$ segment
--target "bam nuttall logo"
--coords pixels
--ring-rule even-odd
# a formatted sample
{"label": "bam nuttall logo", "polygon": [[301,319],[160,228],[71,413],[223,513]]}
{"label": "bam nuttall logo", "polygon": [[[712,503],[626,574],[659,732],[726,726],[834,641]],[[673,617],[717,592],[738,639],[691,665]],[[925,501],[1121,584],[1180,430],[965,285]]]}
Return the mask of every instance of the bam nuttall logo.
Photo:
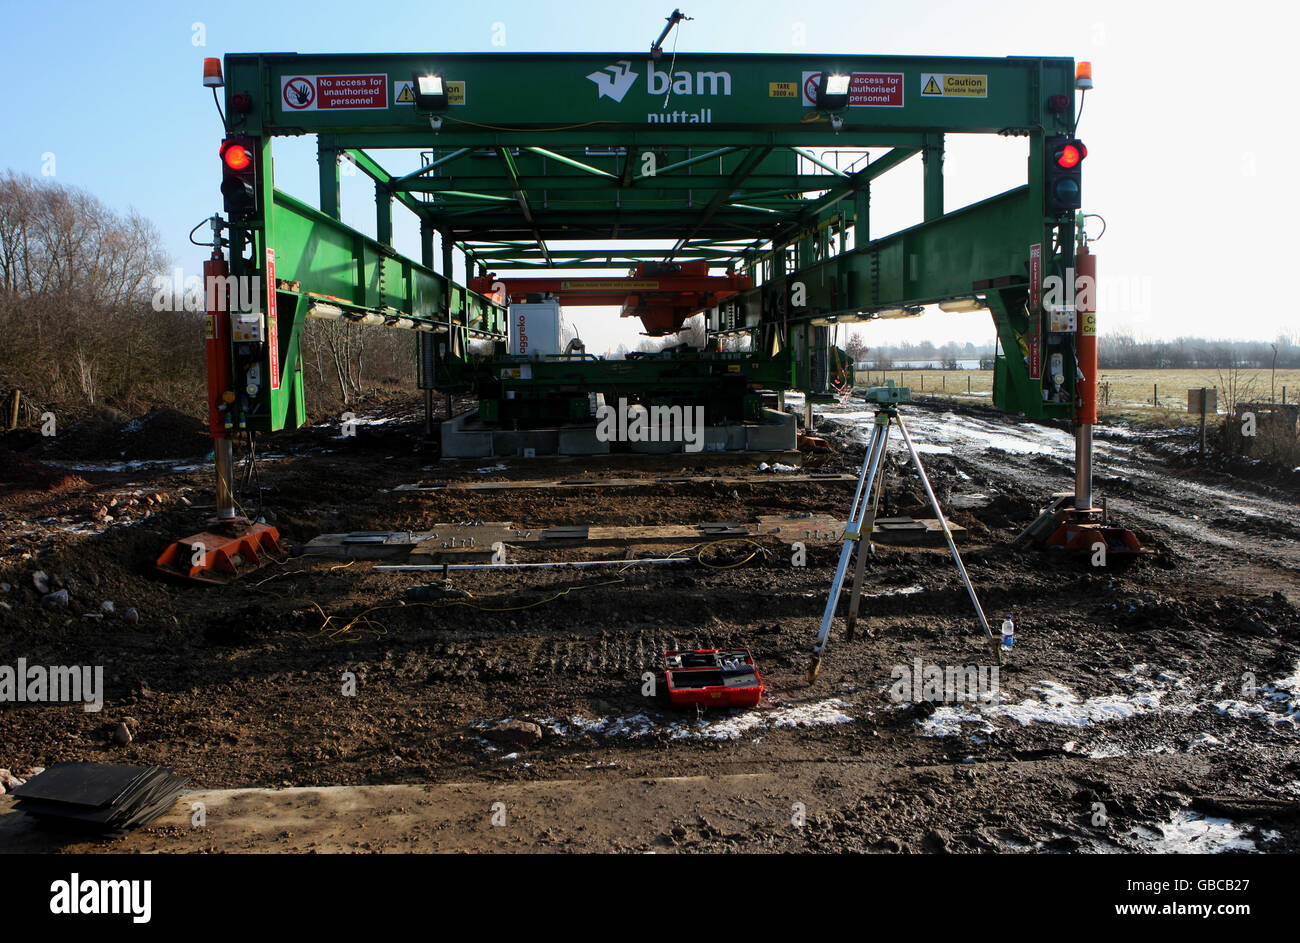
{"label": "bam nuttall logo", "polygon": [[621,60],[616,63],[585,76],[596,84],[598,89],[598,97],[611,97],[617,102],[621,102],[638,77],[638,73],[632,71],[632,64],[630,60]]}

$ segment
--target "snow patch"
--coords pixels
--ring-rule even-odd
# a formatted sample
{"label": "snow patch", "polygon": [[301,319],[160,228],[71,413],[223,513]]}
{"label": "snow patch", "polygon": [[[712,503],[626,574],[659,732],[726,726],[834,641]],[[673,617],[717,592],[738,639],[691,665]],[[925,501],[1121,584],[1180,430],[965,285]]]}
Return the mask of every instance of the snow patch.
{"label": "snow patch", "polygon": [[1233,698],[1223,700],[1213,704],[1219,713],[1233,719],[1259,719],[1274,725],[1300,725],[1300,663],[1297,663],[1296,670],[1290,675],[1260,686],[1260,702],[1249,702]]}
{"label": "snow patch", "polygon": [[[1140,689],[1130,694],[1104,695],[1083,699],[1063,685],[1047,679],[1029,689],[1039,695],[1014,703],[975,704],[968,708],[941,707],[929,717],[918,722],[923,735],[941,737],[960,735],[962,723],[981,723],[983,733],[997,729],[989,719],[1006,718],[1024,726],[1040,723],[1078,728],[1126,720],[1132,717],[1158,711],[1190,713],[1198,709],[1194,703],[1168,705],[1163,702],[1167,694],[1187,686],[1189,680],[1162,673],[1153,681],[1136,673],[1131,679]],[[1139,673],[1149,666],[1139,665],[1134,670]]]}
{"label": "snow patch", "polygon": [[1158,831],[1141,826],[1129,830],[1129,837],[1135,840],[1144,852],[1173,854],[1214,854],[1228,852],[1257,852],[1258,848],[1253,841],[1242,837],[1243,829],[1228,819],[1208,817],[1182,809],[1174,815],[1169,823],[1157,826]]}
{"label": "snow patch", "polygon": [[931,737],[941,737],[958,736],[961,732],[961,723],[977,723],[982,725],[981,729],[986,733],[994,731],[996,727],[974,712],[961,708],[949,706],[943,706],[938,708],[928,717],[918,721],[922,734]]}
{"label": "snow patch", "polygon": [[747,735],[769,729],[786,728],[808,728],[852,722],[853,718],[844,711],[849,705],[837,697],[811,703],[791,705],[765,710],[754,709],[727,713],[691,721],[672,721],[666,724],[659,723],[645,713],[613,717],[591,718],[573,714],[566,724],[552,717],[538,721],[559,736],[594,734],[608,737],[638,739],[662,730],[671,739],[692,739],[725,741],[742,739]]}

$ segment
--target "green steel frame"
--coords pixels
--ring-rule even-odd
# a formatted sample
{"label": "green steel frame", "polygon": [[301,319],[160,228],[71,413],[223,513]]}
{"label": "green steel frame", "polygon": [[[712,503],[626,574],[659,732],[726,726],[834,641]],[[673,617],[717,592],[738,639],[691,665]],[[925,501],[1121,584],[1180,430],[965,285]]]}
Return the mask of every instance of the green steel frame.
{"label": "green steel frame", "polygon": [[[230,54],[225,59],[227,129],[261,142],[260,219],[232,230],[231,274],[267,276],[267,249],[275,262],[275,357],[285,376],[244,412],[249,428],[295,427],[305,418],[297,344],[307,312],[332,305],[348,317],[419,329],[436,345],[436,382],[422,357],[422,385],[466,387],[499,373],[505,338],[504,309],[450,280],[453,249],[463,252],[468,273],[527,268],[626,268],[640,261],[698,260],[751,273],[757,286],[708,313],[710,335],[752,334],[757,355],[739,359],[751,386],[787,376],[791,386],[816,391],[814,327],[866,321],[918,305],[977,297],[990,308],[1000,341],[993,400],[1001,408],[1034,416],[1070,417],[1074,408],[1074,335],[1053,332],[1031,289],[1031,247],[1037,247],[1041,275],[1066,273],[1074,264],[1074,221],[1045,213],[1044,139],[1074,129],[1074,61],[1067,58],[970,58],[820,55],[702,54],[655,60],[639,53],[308,55]],[[950,213],[943,212],[944,137],[951,132],[1026,136],[1030,155],[1024,185]],[[871,181],[919,154],[924,162],[922,223],[873,239],[869,224]],[[317,134],[320,169],[320,211],[274,189],[271,143],[275,136]],[[348,159],[375,182],[376,240],[340,223],[339,159]],[[809,80],[825,71],[854,75],[849,105],[831,114],[808,100]],[[408,103],[414,74],[442,74],[452,95],[435,119]],[[419,217],[421,262],[392,250],[393,201]],[[418,149],[426,158],[415,172],[394,176],[372,156],[382,149]],[[826,148],[857,153],[870,148],[874,159],[839,167]],[[608,368],[587,364],[563,382],[595,382]],[[478,358],[469,352],[474,339],[493,342],[492,353]],[[434,261],[434,232],[443,238],[441,265]]]}

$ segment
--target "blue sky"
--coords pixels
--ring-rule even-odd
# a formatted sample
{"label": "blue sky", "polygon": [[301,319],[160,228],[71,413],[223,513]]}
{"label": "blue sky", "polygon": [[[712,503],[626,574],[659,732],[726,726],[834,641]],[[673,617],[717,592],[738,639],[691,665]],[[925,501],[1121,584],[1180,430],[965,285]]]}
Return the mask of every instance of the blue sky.
{"label": "blue sky", "polygon": [[[834,52],[958,55],[1062,55],[1093,61],[1097,87],[1088,97],[1079,132],[1090,152],[1084,180],[1087,209],[1105,215],[1109,230],[1095,248],[1113,296],[1102,295],[1099,324],[1148,336],[1272,337],[1283,331],[1300,334],[1300,321],[1282,292],[1264,286],[1294,269],[1290,225],[1296,199],[1280,197],[1276,187],[1291,185],[1286,166],[1300,141],[1292,115],[1290,29],[1270,5],[1251,0],[1203,14],[1195,6],[1140,2],[1064,3],[932,0],[914,4],[679,0],[688,21],[677,36],[678,51]],[[231,52],[493,51],[494,24],[504,24],[505,51],[639,51],[649,46],[673,3],[574,2],[366,3],[325,0],[309,3],[134,3],[6,3],[0,55],[0,168],[40,176],[52,153],[56,180],[89,190],[115,209],[135,208],[156,222],[177,265],[197,273],[204,255],[185,241],[189,228],[219,208],[217,148],[221,133],[210,95],[201,85],[201,59]],[[1015,184],[1024,176],[1015,141],[950,141],[946,170],[949,210]],[[986,315],[934,316],[864,328],[870,343],[911,339],[988,341],[993,334]],[[920,212],[920,164],[903,166],[873,192],[873,236],[907,224]],[[294,140],[277,146],[277,183],[288,192],[317,203],[314,145]],[[344,181],[344,220],[373,232],[373,203],[363,179]],[[588,317],[594,350],[631,325]],[[417,255],[410,215],[398,209],[397,248]],[[800,23],[807,45],[792,45]]]}

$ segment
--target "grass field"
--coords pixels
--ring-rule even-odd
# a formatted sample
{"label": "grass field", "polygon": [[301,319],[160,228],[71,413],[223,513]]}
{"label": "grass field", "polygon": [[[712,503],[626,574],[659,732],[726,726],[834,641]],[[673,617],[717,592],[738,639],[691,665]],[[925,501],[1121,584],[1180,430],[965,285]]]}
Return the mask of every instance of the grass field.
{"label": "grass field", "polygon": [[[1187,390],[1201,387],[1218,388],[1219,415],[1226,414],[1229,398],[1228,386],[1235,387],[1238,399],[1245,401],[1270,401],[1294,403],[1300,400],[1300,369],[1278,370],[1274,377],[1269,370],[1241,369],[1232,377],[1228,372],[1208,369],[1187,369],[1102,370],[1099,392],[1100,412],[1103,420],[1126,420],[1142,426],[1178,427],[1194,421],[1187,413]],[[980,370],[871,370],[858,372],[857,386],[880,385],[885,378],[910,387],[913,393],[952,398],[959,401],[992,403],[992,371]]]}

